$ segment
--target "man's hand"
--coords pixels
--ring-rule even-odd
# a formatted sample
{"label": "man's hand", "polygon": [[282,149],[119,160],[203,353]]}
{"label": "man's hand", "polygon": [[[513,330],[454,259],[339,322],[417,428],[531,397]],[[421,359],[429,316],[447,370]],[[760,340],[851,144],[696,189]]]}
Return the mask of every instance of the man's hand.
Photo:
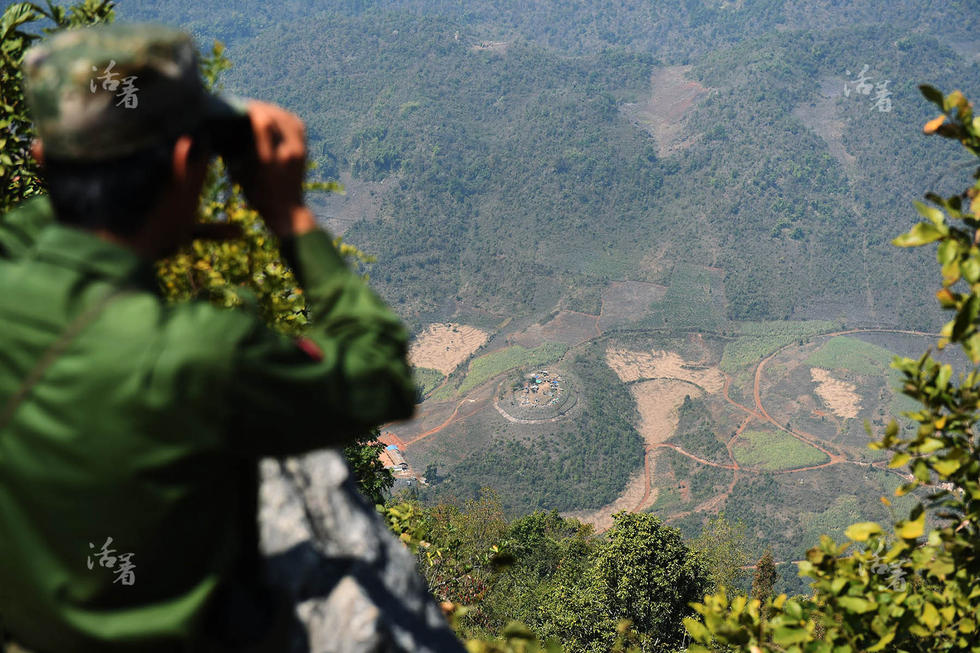
{"label": "man's hand", "polygon": [[303,203],[302,184],[305,175],[307,154],[304,124],[299,117],[275,105],[253,100],[248,106],[255,146],[256,158],[248,163],[238,179],[249,202],[261,215],[268,226],[279,238],[300,235],[317,228],[312,212]]}

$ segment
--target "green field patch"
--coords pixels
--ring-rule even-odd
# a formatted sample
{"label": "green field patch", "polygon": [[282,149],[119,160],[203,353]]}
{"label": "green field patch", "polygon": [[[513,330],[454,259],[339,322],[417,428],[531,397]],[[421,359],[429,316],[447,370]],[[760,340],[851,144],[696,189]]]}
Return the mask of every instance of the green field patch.
{"label": "green field patch", "polygon": [[680,507],[684,504],[679,492],[675,488],[660,489],[654,503],[645,512],[661,515],[665,515],[674,510]]}
{"label": "green field patch", "polygon": [[412,370],[415,384],[418,389],[421,398],[424,398],[444,381],[445,377],[441,372],[430,368],[416,367]]}
{"label": "green field patch", "polygon": [[783,431],[745,431],[732,449],[737,462],[742,466],[771,471],[800,468],[824,463],[829,460],[826,454]]}
{"label": "green field patch", "polygon": [[557,343],[547,343],[531,349],[516,345],[475,358],[470,362],[466,376],[456,394],[461,394],[508,370],[520,367],[534,367],[550,363],[561,357],[568,349],[568,345]]}
{"label": "green field patch", "polygon": [[844,369],[863,375],[880,375],[887,371],[895,354],[888,350],[876,345],[856,338],[844,336],[837,336],[829,340],[806,359],[805,363],[810,366],[828,369]]}
{"label": "green field patch", "polygon": [[738,338],[725,346],[719,368],[731,375],[738,370],[760,360],[784,346],[837,328],[837,323],[824,320],[811,320],[809,321],[779,321],[741,322],[737,324]]}
{"label": "green field patch", "polygon": [[677,328],[698,328],[710,330],[719,329],[726,323],[723,284],[719,275],[704,267],[689,264],[679,263],[673,269],[670,276],[667,290],[662,301],[651,304],[651,309],[656,315],[653,324],[657,326],[667,326]]}

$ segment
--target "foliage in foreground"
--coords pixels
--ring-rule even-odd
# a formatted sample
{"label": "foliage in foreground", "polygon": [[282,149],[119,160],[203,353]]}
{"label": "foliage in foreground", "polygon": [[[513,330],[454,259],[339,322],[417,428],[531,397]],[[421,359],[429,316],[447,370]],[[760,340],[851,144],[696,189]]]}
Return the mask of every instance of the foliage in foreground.
{"label": "foliage in foreground", "polygon": [[[892,451],[891,468],[907,467],[910,474],[895,494],[903,495],[923,486],[931,493],[906,518],[895,523],[891,533],[872,521],[854,524],[845,532],[850,541],[839,545],[825,536],[800,565],[800,574],[813,579],[811,600],[788,599],[784,594],[764,601],[741,596],[730,599],[722,590],[694,606],[704,619],[687,618],[685,624],[697,643],[690,650],[724,649],[821,652],[826,651],[980,651],[980,549],[980,452],[976,428],[980,409],[980,371],[976,368],[954,379],[952,366],[938,362],[928,352],[918,359],[896,359],[892,366],[903,375],[902,393],[916,400],[922,407],[905,415],[920,425],[913,436],[904,438],[894,420],[872,448]],[[937,242],[943,280],[937,297],[942,307],[956,314],[942,329],[938,348],[958,344],[976,366],[980,361],[980,168],[973,174],[974,184],[959,195],[944,198],[932,193],[926,195],[932,206],[916,202],[917,211],[926,219],[892,242],[899,247],[912,247]],[[973,156],[980,156],[980,117],[974,117],[972,106],[958,90],[945,96],[933,88],[922,85],[921,92],[943,112],[925,125],[924,131],[959,141]],[[927,510],[939,525],[926,532]]]}
{"label": "foliage in foreground", "polygon": [[[738,550],[744,537],[739,527],[719,517],[708,526],[697,544],[688,548],[678,530],[665,525],[653,515],[618,513],[612,529],[599,536],[590,527],[555,513],[537,512],[508,521],[496,496],[485,492],[480,498],[459,505],[444,503],[425,508],[413,502],[390,503],[384,511],[390,527],[418,554],[419,566],[434,596],[449,611],[458,633],[467,640],[471,651],[565,651],[600,653],[629,650],[666,652],[681,649],[686,639],[681,618],[694,614],[688,606],[726,572],[723,566],[743,563],[745,555]],[[710,561],[704,549],[722,552]]]}
{"label": "foliage in foreground", "polygon": [[[30,145],[35,136],[35,130],[29,117],[23,92],[21,65],[25,51],[44,36],[62,29],[110,21],[114,18],[113,3],[109,0],[84,0],[67,10],[49,3],[47,9],[29,2],[17,3],[7,6],[0,19],[0,133],[0,214],[4,214],[25,200],[44,193],[37,164],[30,154]],[[43,20],[51,21],[52,25],[39,30],[31,30],[32,24]]]}

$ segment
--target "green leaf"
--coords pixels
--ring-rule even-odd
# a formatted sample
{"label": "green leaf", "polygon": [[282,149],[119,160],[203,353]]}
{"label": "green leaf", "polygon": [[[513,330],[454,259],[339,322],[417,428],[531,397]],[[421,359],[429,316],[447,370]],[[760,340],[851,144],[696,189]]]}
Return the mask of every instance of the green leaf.
{"label": "green leaf", "polygon": [[973,363],[976,364],[980,363],[980,333],[974,333],[964,341],[961,344],[965,352],[970,358]]}
{"label": "green leaf", "polygon": [[521,623],[516,621],[512,621],[503,629],[502,633],[505,638],[512,639],[535,640],[536,636],[528,627]]}
{"label": "green leaf", "polygon": [[925,603],[923,606],[922,612],[917,619],[924,625],[933,630],[935,630],[941,624],[941,618],[936,608],[930,603]]}
{"label": "green leaf", "polygon": [[939,209],[927,205],[918,201],[914,201],[914,205],[918,213],[932,222],[935,226],[940,227],[944,224],[944,214]]}
{"label": "green leaf", "polygon": [[896,631],[892,630],[881,637],[878,643],[868,648],[867,650],[869,653],[879,651],[883,649],[888,644],[893,640],[896,634]]}
{"label": "green leaf", "polygon": [[976,295],[971,295],[967,302],[959,311],[954,321],[951,336],[954,341],[961,339],[976,319],[980,308],[980,296]]}
{"label": "green leaf", "polygon": [[687,617],[683,619],[684,626],[695,640],[708,643],[711,639],[711,636],[707,628],[702,623],[691,617]]}
{"label": "green leaf", "polygon": [[910,454],[904,453],[899,453],[894,455],[889,464],[888,467],[893,469],[896,468],[901,467],[907,463],[911,458]]}
{"label": "green leaf", "polygon": [[891,241],[893,245],[900,247],[908,247],[919,246],[933,242],[943,237],[946,234],[933,224],[924,222],[916,224],[908,233],[899,236]]}
{"label": "green leaf", "polygon": [[853,524],[846,529],[845,536],[852,540],[860,542],[867,541],[873,535],[879,534],[883,532],[881,527],[876,522],[861,522]]}
{"label": "green leaf", "polygon": [[912,519],[900,521],[896,526],[896,533],[900,538],[907,539],[916,539],[922,536],[924,532],[925,520],[925,512],[922,512],[917,519]]}
{"label": "green leaf", "polygon": [[961,265],[961,270],[965,279],[972,284],[976,282],[980,277],[980,261],[972,257],[963,261]]}
{"label": "green leaf", "polygon": [[773,629],[773,642],[781,646],[806,642],[810,637],[809,633],[804,629],[800,627],[784,626],[780,626]]}
{"label": "green leaf", "polygon": [[933,463],[933,468],[942,476],[947,477],[957,471],[961,466],[960,460],[950,459],[942,459]]}
{"label": "green leaf", "polygon": [[958,241],[950,239],[940,243],[937,249],[937,258],[938,262],[945,265],[956,259],[959,253],[959,245]]}
{"label": "green leaf", "polygon": [[875,608],[875,604],[869,600],[859,597],[845,596],[837,599],[838,604],[846,610],[855,613],[862,614]]}
{"label": "green leaf", "polygon": [[931,102],[937,105],[942,110],[944,102],[944,97],[942,93],[931,85],[921,84],[918,88],[924,97]]}
{"label": "green leaf", "polygon": [[923,440],[921,444],[916,447],[916,451],[923,454],[930,453],[941,449],[945,446],[942,440],[936,438],[928,437]]}
{"label": "green leaf", "polygon": [[8,7],[0,18],[0,37],[5,40],[9,38],[11,32],[17,27],[27,22],[34,20],[37,16],[34,8],[31,3],[17,3]]}

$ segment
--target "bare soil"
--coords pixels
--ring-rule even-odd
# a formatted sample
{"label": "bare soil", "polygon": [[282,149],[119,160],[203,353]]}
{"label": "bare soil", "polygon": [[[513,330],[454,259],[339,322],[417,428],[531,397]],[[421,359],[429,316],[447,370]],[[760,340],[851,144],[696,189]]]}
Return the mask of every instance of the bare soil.
{"label": "bare soil", "polygon": [[350,226],[360,220],[373,221],[377,218],[383,192],[396,182],[392,179],[375,182],[354,179],[349,172],[342,172],[339,181],[344,187],[345,193],[308,193],[307,199],[318,221],[326,226],[334,235],[343,235]]}
{"label": "bare soil", "polygon": [[597,323],[598,316],[572,311],[565,310],[559,312],[554,318],[544,324],[535,324],[508,339],[511,344],[517,344],[529,348],[537,347],[547,342],[554,343],[562,343],[574,346],[599,335]]}
{"label": "bare soil", "polygon": [[612,283],[602,291],[602,305],[598,326],[601,331],[605,331],[612,327],[617,326],[640,319],[648,313],[651,305],[655,302],[663,299],[668,289],[664,286],[651,283],[632,281],[618,281]]}
{"label": "bare soil", "polygon": [[682,381],[663,379],[657,379],[636,384],[630,388],[636,402],[640,417],[638,431],[648,446],[665,442],[676,432],[679,417],[678,410],[686,396],[697,397],[702,393],[696,388]]}
{"label": "bare soil", "polygon": [[696,385],[708,393],[713,394],[721,392],[724,386],[724,376],[718,367],[693,364],[683,359],[676,353],[667,351],[640,352],[609,348],[606,352],[607,364],[613,369],[623,382],[627,383],[644,379],[676,379]]}
{"label": "bare soil", "polygon": [[655,70],[651,77],[651,95],[647,101],[639,104],[626,104],[623,110],[630,119],[653,135],[656,141],[659,156],[665,157],[685,149],[697,141],[697,136],[688,133],[684,120],[689,111],[701,100],[707,96],[708,90],[697,82],[684,77],[692,66],[670,66]]}
{"label": "bare soil", "polygon": [[488,333],[471,326],[448,323],[436,323],[429,326],[416,340],[410,348],[409,357],[414,366],[434,369],[448,375],[467,359],[488,340]]}
{"label": "bare soil", "polygon": [[834,378],[829,371],[819,368],[811,368],[811,376],[814,382],[818,384],[815,392],[837,417],[848,418],[856,418],[861,408],[861,398],[856,392],[856,385]]}
{"label": "bare soil", "polygon": [[842,140],[845,123],[837,108],[838,98],[843,95],[844,78],[823,78],[820,83],[820,98],[812,104],[807,103],[796,107],[793,111],[793,116],[801,120],[805,126],[811,129],[826,142],[832,156],[848,168],[853,167],[856,161],[855,157],[846,150]]}
{"label": "bare soil", "polygon": [[[624,511],[636,511],[639,504],[643,502],[645,507],[653,504],[657,496],[657,488],[651,488],[646,501],[642,502],[645,494],[647,479],[645,471],[641,469],[632,475],[624,491],[615,501],[600,508],[590,511],[576,511],[563,514],[564,516],[577,519],[583,523],[591,524],[597,532],[603,532],[612,527],[613,523],[612,515]],[[650,456],[656,455],[651,451]]]}
{"label": "bare soil", "polygon": [[509,43],[505,41],[482,41],[473,45],[470,49],[475,52],[480,51],[490,51],[495,53],[504,54],[506,53]]}

